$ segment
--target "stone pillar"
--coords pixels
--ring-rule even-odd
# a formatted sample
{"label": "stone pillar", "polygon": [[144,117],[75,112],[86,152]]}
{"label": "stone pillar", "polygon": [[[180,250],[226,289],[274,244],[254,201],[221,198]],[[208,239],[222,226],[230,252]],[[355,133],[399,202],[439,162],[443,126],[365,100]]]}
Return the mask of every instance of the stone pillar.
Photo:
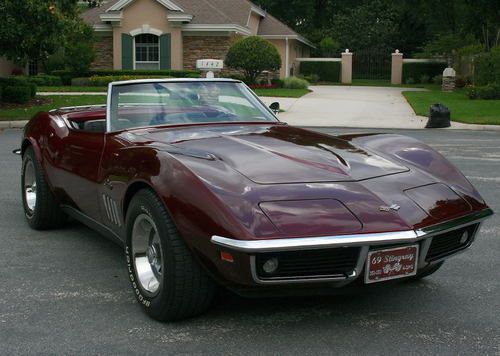
{"label": "stone pillar", "polygon": [[402,84],[403,74],[403,54],[398,51],[400,50],[396,50],[392,55],[391,79],[391,84],[395,85],[399,85]]}
{"label": "stone pillar", "polygon": [[448,67],[444,70],[443,74],[442,91],[446,91],[449,92],[454,91],[456,84],[456,72],[453,68],[449,67]]}
{"label": "stone pillar", "polygon": [[346,84],[351,84],[352,82],[352,59],[353,53],[351,53],[347,48],[346,51],[342,53],[341,70],[341,83]]}

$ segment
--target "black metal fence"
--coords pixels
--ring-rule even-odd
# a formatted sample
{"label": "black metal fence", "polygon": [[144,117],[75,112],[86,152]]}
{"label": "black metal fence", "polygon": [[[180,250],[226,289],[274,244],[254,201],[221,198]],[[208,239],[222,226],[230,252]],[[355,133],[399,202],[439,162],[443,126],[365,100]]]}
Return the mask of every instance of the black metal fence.
{"label": "black metal fence", "polygon": [[353,57],[353,79],[378,80],[391,80],[391,63],[392,59],[391,54],[386,51],[355,51]]}

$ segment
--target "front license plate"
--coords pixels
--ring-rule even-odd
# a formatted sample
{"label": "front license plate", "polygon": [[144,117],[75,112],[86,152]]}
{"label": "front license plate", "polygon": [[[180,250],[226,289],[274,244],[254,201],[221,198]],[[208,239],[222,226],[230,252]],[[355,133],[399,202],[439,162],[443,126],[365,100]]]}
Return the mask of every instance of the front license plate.
{"label": "front license plate", "polygon": [[369,284],[389,280],[412,276],[416,275],[417,271],[417,267],[419,246],[417,245],[380,250],[369,252],[366,265],[365,278],[365,283]]}

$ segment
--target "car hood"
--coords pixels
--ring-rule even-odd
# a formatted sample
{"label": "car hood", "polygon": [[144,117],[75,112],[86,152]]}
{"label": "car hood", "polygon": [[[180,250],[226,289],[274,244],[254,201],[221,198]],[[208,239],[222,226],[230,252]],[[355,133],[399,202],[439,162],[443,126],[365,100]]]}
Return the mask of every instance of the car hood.
{"label": "car hood", "polygon": [[406,172],[408,168],[343,139],[284,125],[248,125],[242,126],[220,125],[218,126],[201,126],[178,129],[152,130],[145,135],[147,139],[157,143],[163,143],[187,153],[191,152],[211,157],[220,160],[252,181],[259,184],[309,183],[322,182],[344,182],[365,180],[371,178]]}

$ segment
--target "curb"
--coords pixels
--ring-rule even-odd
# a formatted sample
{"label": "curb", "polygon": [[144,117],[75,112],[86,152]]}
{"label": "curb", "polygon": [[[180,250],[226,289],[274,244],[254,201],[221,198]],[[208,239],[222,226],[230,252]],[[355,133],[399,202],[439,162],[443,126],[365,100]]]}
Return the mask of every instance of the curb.
{"label": "curb", "polygon": [[10,128],[15,129],[21,129],[29,122],[26,120],[22,120],[24,121],[0,121],[0,129],[6,129]]}

